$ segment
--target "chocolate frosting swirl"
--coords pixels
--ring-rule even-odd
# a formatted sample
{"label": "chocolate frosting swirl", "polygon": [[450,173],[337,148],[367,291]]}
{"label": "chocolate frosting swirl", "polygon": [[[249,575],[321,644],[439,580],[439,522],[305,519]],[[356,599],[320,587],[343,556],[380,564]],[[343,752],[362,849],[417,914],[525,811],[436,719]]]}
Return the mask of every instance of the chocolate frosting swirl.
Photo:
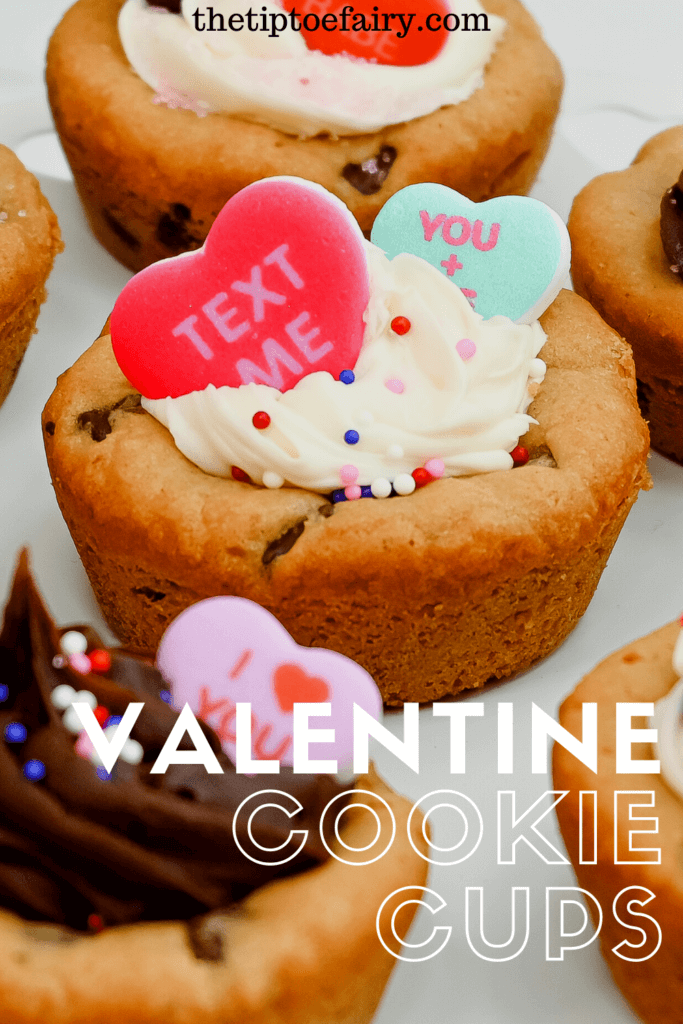
{"label": "chocolate frosting swirl", "polygon": [[662,198],[660,212],[660,231],[663,248],[672,271],[679,274],[683,274],[683,170],[677,183],[667,190]]}
{"label": "chocolate frosting swirl", "polygon": [[[289,768],[270,779],[237,775],[212,729],[200,723],[225,774],[209,776],[203,765],[171,765],[165,774],[148,774],[178,715],[159,695],[166,687],[160,674],[147,661],[111,648],[112,666],[106,675],[80,675],[69,666],[59,669],[51,664],[59,649],[60,635],[31,578],[25,551],[20,558],[0,637],[0,680],[10,691],[0,706],[0,904],[32,920],[47,920],[85,931],[89,916],[96,913],[106,925],[147,920],[186,919],[212,909],[228,906],[275,877],[302,871],[327,858],[318,831],[321,811],[341,789],[331,776],[294,775]],[[145,701],[132,734],[146,752],[139,766],[118,761],[109,780],[99,778],[94,764],[74,752],[75,737],[62,723],[62,712],[51,703],[51,691],[61,683],[91,691],[112,714],[122,715],[130,701]],[[295,859],[284,866],[262,866],[251,862],[235,845],[232,829],[234,811],[246,796],[264,789],[279,789],[296,797],[305,808],[291,820],[276,809],[261,809],[252,822],[252,836],[265,847],[278,847],[294,828],[308,830],[308,839]],[[23,764],[37,758],[45,764],[46,776],[37,782],[25,778]],[[7,724],[21,722],[28,732],[24,743],[9,743],[4,738]],[[90,648],[103,646],[93,630],[76,626],[87,638]],[[284,798],[271,794],[263,802],[285,803]],[[187,735],[178,749],[194,749]]]}

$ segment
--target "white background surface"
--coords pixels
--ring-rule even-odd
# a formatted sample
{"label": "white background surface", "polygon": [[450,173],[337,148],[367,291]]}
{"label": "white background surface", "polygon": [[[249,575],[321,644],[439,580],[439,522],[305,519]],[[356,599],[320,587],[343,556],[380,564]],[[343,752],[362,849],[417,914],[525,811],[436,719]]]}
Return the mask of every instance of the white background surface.
{"label": "white background surface", "polygon": [[[627,1024],[635,1019],[610,981],[595,944],[556,963],[544,960],[544,887],[574,884],[570,868],[547,865],[520,843],[517,866],[495,866],[495,802],[497,789],[516,789],[519,809],[526,808],[551,785],[546,778],[530,773],[528,727],[532,700],[554,716],[561,700],[594,664],[613,650],[669,621],[683,610],[683,469],[653,454],[650,465],[655,489],[641,496],[627,522],[587,614],[562,648],[532,671],[472,699],[485,703],[485,717],[469,720],[466,775],[449,776],[448,723],[421,712],[421,772],[417,776],[381,752],[377,761],[390,782],[415,799],[439,787],[461,790],[478,804],[484,820],[484,837],[478,852],[461,866],[433,870],[430,884],[448,904],[433,922],[419,922],[413,939],[425,939],[434,923],[454,926],[448,946],[435,958],[417,965],[399,964],[386,994],[375,1024],[433,1024],[450,1019],[465,1024],[572,1024],[576,1021]],[[0,412],[0,592],[6,588],[18,547],[30,543],[38,579],[59,621],[101,621],[86,579],[54,499],[40,437],[40,413],[58,375],[93,341],[128,275],[88,234],[70,182],[53,175],[60,168],[41,145],[20,143],[51,126],[41,76],[48,35],[67,4],[64,0],[3,0],[0,42],[0,140],[16,149],[36,172],[60,220],[67,248],[50,279],[48,300],[15,387]],[[533,193],[566,218],[574,195],[594,174],[626,165],[646,138],[683,119],[680,44],[683,33],[683,8],[678,0],[572,0],[527,0],[563,65],[567,82],[564,105],[552,149]],[[486,963],[469,950],[464,933],[464,890],[467,885],[484,886],[487,939],[502,942],[509,935],[510,886],[531,887],[531,937],[525,952],[508,964]],[[514,776],[496,776],[495,722],[497,701],[513,701],[516,723]],[[434,817],[437,841],[447,846],[457,835],[453,819]],[[558,841],[551,817],[542,828],[549,839]]]}

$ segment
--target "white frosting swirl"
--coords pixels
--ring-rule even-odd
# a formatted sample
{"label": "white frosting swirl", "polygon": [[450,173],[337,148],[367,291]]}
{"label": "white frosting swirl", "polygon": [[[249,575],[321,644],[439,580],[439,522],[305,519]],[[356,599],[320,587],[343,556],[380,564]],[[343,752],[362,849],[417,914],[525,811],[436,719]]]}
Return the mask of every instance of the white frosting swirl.
{"label": "white frosting swirl", "polygon": [[683,799],[683,628],[679,633],[675,646],[672,660],[673,668],[679,678],[679,682],[662,698],[656,703],[650,726],[657,729],[656,755],[660,761],[661,772],[669,787]]}
{"label": "white frosting swirl", "polygon": [[[415,255],[402,254],[389,261],[378,248],[366,242],[371,286],[363,344],[351,384],[345,384],[325,372],[310,373],[284,394],[264,384],[251,383],[237,388],[213,386],[175,398],[142,399],[144,407],[169,429],[180,452],[206,472],[229,477],[234,465],[246,472],[254,482],[277,487],[283,482],[325,494],[350,482],[340,475],[343,465],[358,469],[355,485],[369,485],[381,478],[392,482],[432,459],[444,460],[446,477],[513,468],[510,453],[532,420],[525,412],[545,373],[545,364],[537,356],[546,338],[540,324],[519,325],[500,315],[484,321],[471,307],[461,290],[437,269]],[[256,430],[251,421],[257,411],[267,411],[272,421],[267,430]],[[397,335],[390,323],[397,316],[408,317],[412,327],[405,335]],[[359,442],[349,445],[344,438],[349,429],[358,432]]]}
{"label": "white frosting swirl", "polygon": [[[374,132],[390,124],[408,121],[469,97],[483,82],[483,71],[505,27],[504,19],[488,15],[489,31],[450,32],[444,47],[432,61],[418,66],[381,65],[341,55],[329,56],[309,49],[302,34],[287,27],[278,39],[260,31],[197,32],[192,15],[197,8],[196,0],[182,0],[183,17],[147,4],[146,0],[127,0],[119,14],[119,33],[126,56],[138,75],[156,91],[161,102],[193,109],[199,114],[220,111],[304,138],[325,132],[335,136]],[[227,20],[232,13],[247,13],[250,0],[213,0],[212,9]],[[254,6],[257,12],[282,13],[282,8],[269,0]],[[484,14],[478,0],[468,0],[468,14]]]}

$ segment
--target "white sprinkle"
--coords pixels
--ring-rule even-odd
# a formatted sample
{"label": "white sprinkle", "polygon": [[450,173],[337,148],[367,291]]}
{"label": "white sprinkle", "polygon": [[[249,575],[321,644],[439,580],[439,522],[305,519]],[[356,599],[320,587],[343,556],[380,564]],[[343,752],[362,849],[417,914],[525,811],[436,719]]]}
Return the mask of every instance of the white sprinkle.
{"label": "white sprinkle", "polygon": [[22,209],[18,211],[18,216],[22,218],[27,216],[27,211],[24,209]]}
{"label": "white sprinkle", "polygon": [[70,705],[66,710],[62,718],[62,723],[66,729],[75,734],[78,734],[83,731],[83,725],[75,709]]}
{"label": "white sprinkle", "polygon": [[284,483],[284,478],[274,471],[266,471],[263,475],[263,483],[265,487],[272,489],[277,489],[282,487]]}
{"label": "white sprinkle", "polygon": [[371,426],[374,422],[374,417],[372,413],[368,410],[362,410],[357,413],[357,419],[360,426],[366,427]]}
{"label": "white sprinkle", "polygon": [[68,655],[86,652],[88,645],[86,637],[81,633],[75,630],[71,630],[63,634],[60,640],[60,648],[63,654]]}
{"label": "white sprinkle", "polygon": [[133,739],[129,739],[125,742],[120,755],[121,759],[132,765],[137,765],[142,761],[144,754],[144,750],[141,744],[137,741]]}
{"label": "white sprinkle", "polygon": [[409,474],[400,474],[394,479],[393,484],[394,490],[400,495],[409,495],[415,490],[416,486],[414,478]]}
{"label": "white sprinkle", "polygon": [[61,710],[66,710],[74,700],[76,695],[74,688],[67,684],[61,684],[54,688],[51,694],[51,701],[54,706]]}
{"label": "white sprinkle", "polygon": [[73,700],[73,702],[87,703],[94,711],[98,704],[97,697],[91,692],[86,690],[82,690],[77,692]]}
{"label": "white sprinkle", "polygon": [[546,363],[541,359],[535,358],[531,360],[529,368],[529,376],[533,378],[538,377],[543,378],[546,372]]}
{"label": "white sprinkle", "polygon": [[388,479],[380,477],[372,481],[371,485],[371,492],[375,498],[387,498],[391,492],[391,484]]}
{"label": "white sprinkle", "polygon": [[52,666],[56,669],[61,669],[65,667],[67,663],[67,659],[61,655],[55,655],[52,660]]}
{"label": "white sprinkle", "polygon": [[395,444],[391,444],[387,450],[387,455],[392,458],[399,459],[404,456],[404,450],[401,445]]}
{"label": "white sprinkle", "polygon": [[1,211],[0,214],[0,222],[4,222],[8,220],[8,213],[5,211]]}

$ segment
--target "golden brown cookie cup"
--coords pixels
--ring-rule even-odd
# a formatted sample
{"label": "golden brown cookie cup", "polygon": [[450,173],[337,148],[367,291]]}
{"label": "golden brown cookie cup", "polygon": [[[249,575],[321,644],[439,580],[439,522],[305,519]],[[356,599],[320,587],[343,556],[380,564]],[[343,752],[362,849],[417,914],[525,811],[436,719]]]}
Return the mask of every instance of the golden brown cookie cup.
{"label": "golden brown cookie cup", "polygon": [[529,465],[511,471],[437,481],[407,497],[332,504],[320,495],[290,487],[274,491],[208,475],[181,456],[166,429],[140,408],[138,395],[119,371],[106,333],[61,379],[42,416],[46,449],[56,495],[108,623],[125,644],[138,652],[153,652],[166,625],[191,603],[208,595],[233,594],[253,599],[273,612],[301,645],[332,647],[359,662],[373,675],[388,703],[431,700],[523,670],[561,644],[586,609],[623,522],[641,487],[649,487],[646,463],[649,436],[637,408],[632,360],[627,346],[574,294],[563,291],[541,320],[549,338],[541,354],[548,364],[547,377],[529,412],[539,420],[522,441],[532,452]]}
{"label": "golden brown cookie cup", "polygon": [[[597,898],[604,910],[600,939],[602,952],[616,983],[645,1024],[679,1024],[683,1019],[683,977],[680,970],[683,951],[683,868],[680,851],[683,846],[683,805],[658,774],[615,774],[615,702],[656,702],[678,682],[672,667],[672,652],[680,626],[675,622],[617,651],[596,667],[564,702],[560,714],[560,723],[576,736],[581,736],[582,702],[598,703],[598,771],[596,775],[557,745],[554,752],[554,788],[571,792],[557,806],[558,821],[580,885]],[[635,812],[659,817],[658,835],[644,838],[638,845],[661,847],[661,864],[614,864],[614,792],[618,790],[655,792],[655,809]],[[613,899],[623,888],[633,885],[644,886],[657,896],[644,910],[660,924],[664,940],[655,956],[640,963],[623,960],[611,951],[626,938],[637,943],[638,935],[628,934],[615,920],[611,910]],[[598,864],[579,865],[579,790],[597,791],[597,814]],[[652,758],[651,747],[634,746],[634,758]],[[623,836],[624,850],[628,840]]]}
{"label": "golden brown cookie cup", "polygon": [[29,342],[36,329],[36,322],[47,293],[45,287],[55,256],[63,247],[56,217],[41,192],[37,180],[8,148],[0,145],[0,278],[0,405],[4,402],[16,377]]}
{"label": "golden brown cookie cup", "polygon": [[576,290],[590,301],[606,322],[627,340],[633,349],[641,408],[650,428],[653,448],[683,463],[683,280],[671,271],[661,243],[659,231],[660,205],[663,194],[677,179],[683,167],[683,127],[677,127],[657,135],[642,148],[632,165],[624,171],[604,175],[591,181],[575,199],[568,224],[572,241],[572,274]]}
{"label": "golden brown cookie cup", "polygon": [[[415,182],[441,182],[478,201],[502,194],[525,193],[533,183],[548,146],[561,95],[563,78],[557,61],[544,42],[532,18],[516,0],[489,0],[487,10],[505,16],[509,26],[487,69],[484,86],[463,103],[375,133],[335,140],[325,137],[303,140],[219,113],[200,118],[192,112],[153,104],[153,92],[132,70],[120,45],[116,18],[124,0],[80,0],[67,13],[51,39],[47,61],[47,82],[54,119],[92,230],[107,250],[135,272],[155,261],[200,246],[219,211],[230,197],[253,181],[275,175],[294,175],[318,182],[342,198],[367,232],[381,207],[394,192]],[[341,175],[345,167],[378,155],[386,145],[398,153],[384,185],[374,195],[363,195]]]}
{"label": "golden brown cookie cup", "polygon": [[[387,855],[370,866],[349,866],[332,859],[316,869],[262,887],[234,907],[212,913],[198,921],[147,923],[108,929],[96,936],[83,935],[52,924],[31,923],[0,910],[0,1020],[8,1024],[218,1024],[369,1024],[396,960],[381,946],[374,921],[383,900],[399,887],[425,885],[428,864],[409,845],[406,829],[410,805],[373,774],[359,778],[357,787],[374,791],[390,805],[396,820],[396,837]],[[374,840],[376,825],[366,811],[345,818],[344,841],[360,849]],[[408,907],[397,915],[397,931],[405,936],[415,909]],[[426,845],[413,828],[414,841],[425,855]]]}

